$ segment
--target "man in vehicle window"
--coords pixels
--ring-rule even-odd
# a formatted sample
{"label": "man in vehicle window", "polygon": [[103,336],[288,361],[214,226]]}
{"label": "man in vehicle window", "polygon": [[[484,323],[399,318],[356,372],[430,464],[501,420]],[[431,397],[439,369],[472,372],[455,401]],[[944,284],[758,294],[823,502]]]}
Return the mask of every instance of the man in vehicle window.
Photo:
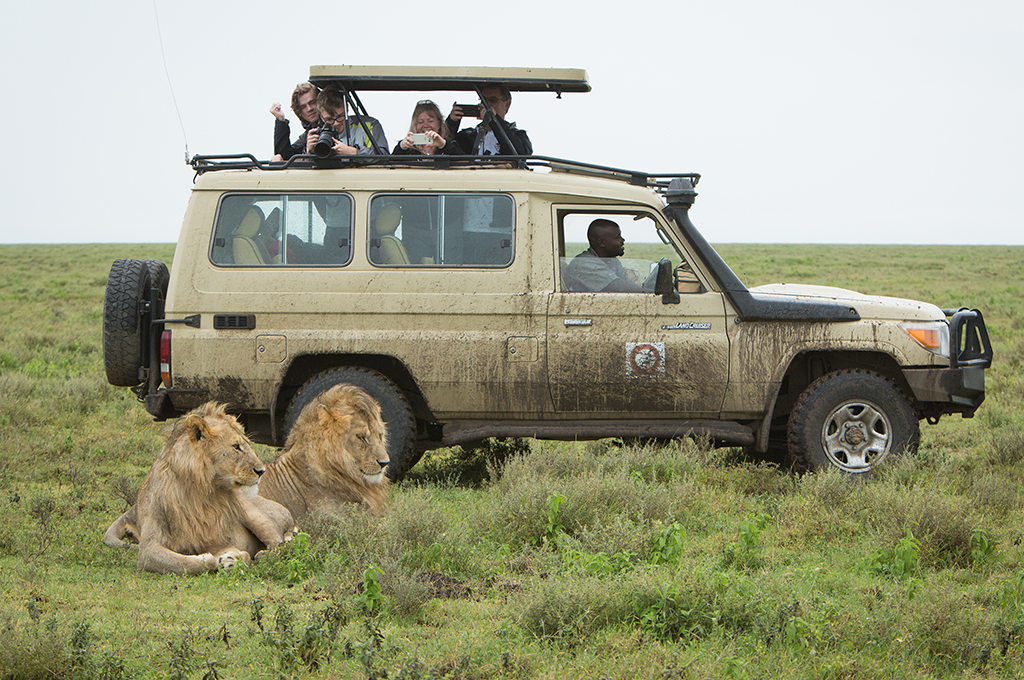
{"label": "man in vehicle window", "polygon": [[[332,149],[339,155],[358,155],[387,154],[389,149],[387,140],[381,124],[377,119],[367,116],[346,116],[346,103],[344,95],[338,90],[330,88],[321,91],[317,98],[317,105],[322,121],[335,129],[335,140]],[[310,131],[308,149],[313,150],[319,138],[319,132]]]}
{"label": "man in vehicle window", "polygon": [[[454,135],[457,143],[464,149],[471,150],[472,155],[519,155],[523,156],[532,155],[533,147],[525,130],[518,129],[514,123],[504,120],[512,102],[511,93],[507,87],[500,85],[489,85],[480,90],[489,109],[482,102],[480,107],[481,123],[477,126],[460,132],[459,129],[464,113],[461,106],[454,104],[446,122]],[[507,142],[494,132],[496,127],[504,131]]]}
{"label": "man in vehicle window", "polygon": [[317,96],[320,90],[310,83],[304,82],[297,85],[291,96],[291,108],[301,122],[304,131],[294,143],[290,143],[290,129],[288,120],[284,116],[280,103],[276,102],[271,106],[270,111],[275,117],[274,140],[274,161],[285,161],[296,155],[307,153],[307,137],[311,130],[315,132],[322,125],[317,107]]}
{"label": "man in vehicle window", "polygon": [[616,258],[624,254],[624,241],[619,225],[609,219],[597,218],[589,226],[587,234],[590,247],[576,256],[567,266],[564,276],[570,292],[644,292],[643,287],[631,279],[627,271]]}

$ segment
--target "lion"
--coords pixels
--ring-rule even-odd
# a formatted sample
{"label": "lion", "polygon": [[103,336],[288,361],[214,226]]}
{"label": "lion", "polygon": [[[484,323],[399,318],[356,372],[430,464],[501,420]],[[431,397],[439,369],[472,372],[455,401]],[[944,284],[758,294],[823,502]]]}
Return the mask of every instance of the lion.
{"label": "lion", "polygon": [[269,463],[259,487],[259,495],[285,506],[299,523],[311,513],[336,513],[350,503],[360,504],[376,516],[386,512],[388,504],[388,481],[384,474],[389,458],[387,451],[386,432],[379,405],[365,390],[351,384],[339,384],[319,395],[301,411],[287,438],[283,452],[275,462]]}
{"label": "lion", "polygon": [[258,484],[266,468],[255,454],[237,419],[225,413],[225,405],[210,401],[175,421],[160,454],[141,485],[136,503],[109,527],[104,537],[106,545],[122,546],[124,538],[138,543],[138,568],[158,573],[194,574],[232,568],[240,561],[248,564],[257,553],[291,539],[297,530],[290,512],[282,505],[257,495]]}

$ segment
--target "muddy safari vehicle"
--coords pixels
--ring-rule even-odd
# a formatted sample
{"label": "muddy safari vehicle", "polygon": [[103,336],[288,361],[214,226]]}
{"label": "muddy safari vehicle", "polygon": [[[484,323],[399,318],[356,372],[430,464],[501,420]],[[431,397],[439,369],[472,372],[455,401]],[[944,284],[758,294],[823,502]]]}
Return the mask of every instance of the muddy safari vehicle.
{"label": "muddy safari vehicle", "polygon": [[[426,450],[498,437],[556,439],[712,437],[717,444],[784,451],[801,467],[863,473],[917,446],[921,418],[934,423],[946,413],[971,417],[984,399],[984,374],[993,354],[979,310],[942,310],[932,304],[807,285],[744,286],[689,219],[699,174],[648,174],[548,157],[388,156],[329,159],[300,155],[285,163],[261,161],[250,155],[193,158],[197,175],[170,270],[161,262],[124,259],[112,263],[104,302],[103,351],[108,381],[132,388],[157,421],[175,417],[212,398],[231,403],[255,441],[280,446],[301,409],[317,394],[342,381],[364,387],[380,402],[387,422],[393,479],[400,479]],[[357,116],[367,116],[357,93],[367,90],[480,92],[483,85],[500,82],[514,92],[579,93],[591,89],[583,70],[321,66],[310,69],[313,83],[341,88]],[[616,222],[627,242],[624,256],[614,260],[642,292],[594,292],[578,281],[574,260],[587,246],[587,227],[598,217]]]}

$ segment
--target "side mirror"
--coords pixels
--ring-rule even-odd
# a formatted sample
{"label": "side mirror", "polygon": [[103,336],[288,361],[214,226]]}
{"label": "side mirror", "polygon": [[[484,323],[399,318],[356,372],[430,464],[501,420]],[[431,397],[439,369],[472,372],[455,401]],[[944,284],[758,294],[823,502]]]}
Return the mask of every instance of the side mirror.
{"label": "side mirror", "polygon": [[657,274],[654,293],[662,295],[663,304],[680,304],[680,297],[676,285],[675,275],[670,261],[666,258],[662,258],[658,263],[657,268]]}

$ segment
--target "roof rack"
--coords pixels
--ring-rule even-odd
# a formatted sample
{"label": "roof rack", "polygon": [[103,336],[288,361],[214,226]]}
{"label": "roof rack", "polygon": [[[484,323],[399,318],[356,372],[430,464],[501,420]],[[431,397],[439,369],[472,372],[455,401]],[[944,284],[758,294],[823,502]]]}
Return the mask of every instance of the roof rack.
{"label": "roof rack", "polygon": [[[378,156],[332,156],[327,160],[332,168],[387,167],[425,167],[434,169],[504,167],[512,166],[521,169],[531,170],[544,167],[550,171],[615,180],[638,186],[647,187],[664,196],[672,179],[681,178],[689,179],[695,187],[702,176],[698,173],[649,173],[544,156],[496,156],[418,155],[382,155]],[[194,155],[190,162],[197,175],[212,171],[231,170],[256,170],[275,171],[293,169],[313,169],[313,165],[324,161],[312,155],[297,155],[285,162],[261,161],[251,154],[234,154],[230,155]]]}
{"label": "roof rack", "polygon": [[310,67],[310,82],[320,86],[335,84],[349,89],[361,91],[376,90],[399,91],[474,91],[478,86],[500,84],[514,92],[554,92],[559,95],[563,92],[587,92],[591,90],[585,69],[489,67],[412,66],[316,65]]}

